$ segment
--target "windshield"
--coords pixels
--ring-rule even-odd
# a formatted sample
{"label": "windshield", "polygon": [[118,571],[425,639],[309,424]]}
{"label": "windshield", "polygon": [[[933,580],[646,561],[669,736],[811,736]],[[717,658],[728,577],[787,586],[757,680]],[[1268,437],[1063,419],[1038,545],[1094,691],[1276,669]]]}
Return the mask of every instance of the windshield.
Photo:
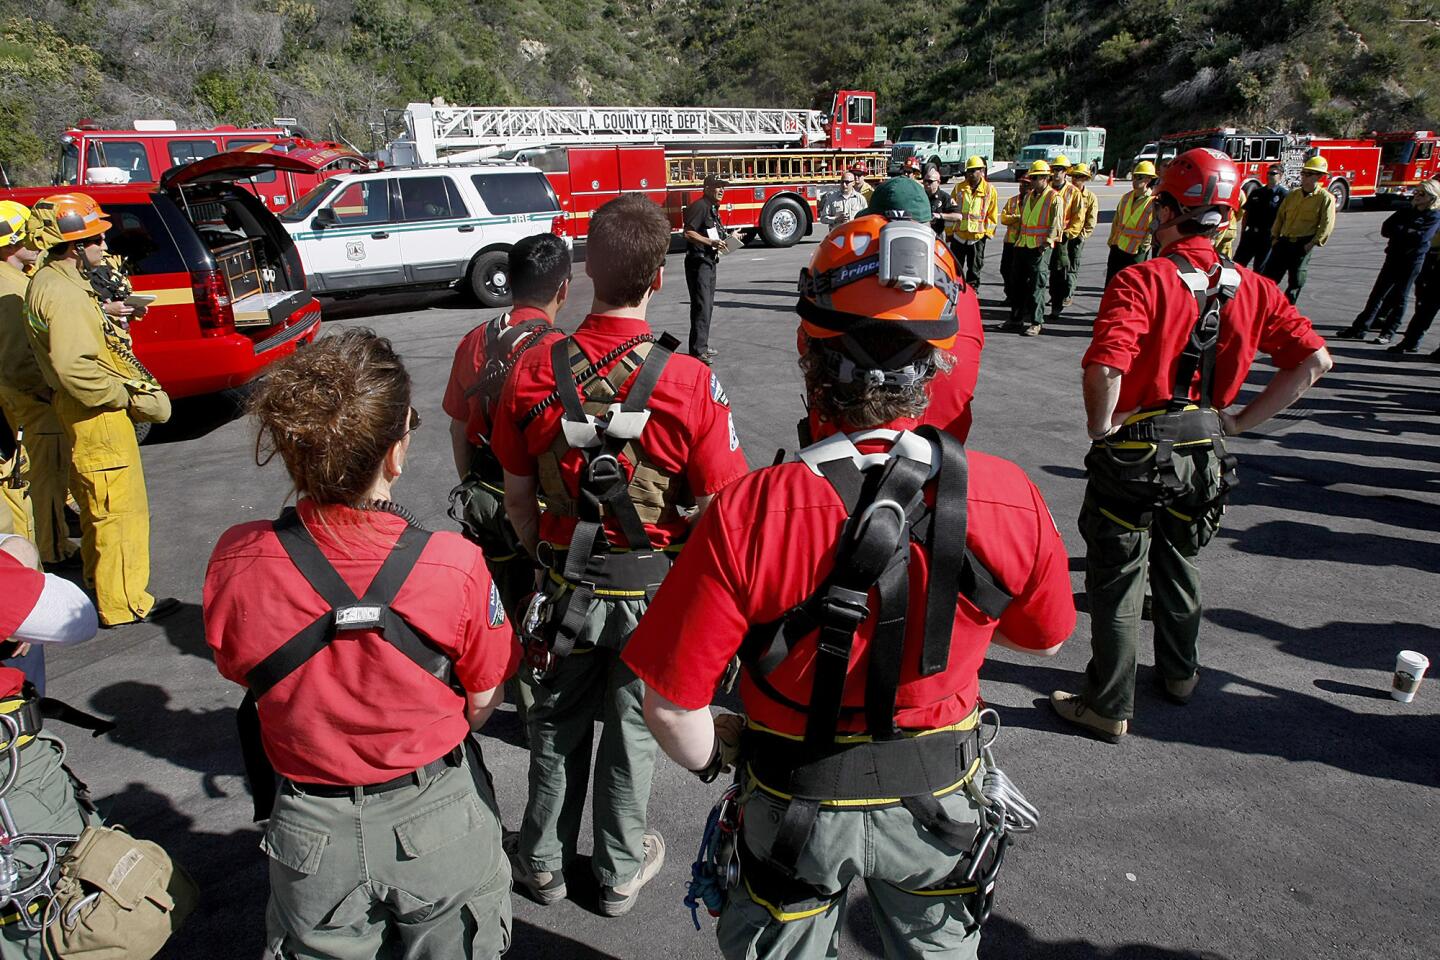
{"label": "windshield", "polygon": [[1026,145],[1062,145],[1065,139],[1065,135],[1063,131],[1036,131],[1031,134]]}
{"label": "windshield", "polygon": [[934,126],[905,126],[900,133],[897,142],[928,142],[932,143],[936,141],[938,128]]}
{"label": "windshield", "polygon": [[1389,164],[1407,164],[1412,162],[1416,144],[1413,140],[1386,143],[1382,145],[1381,163]]}
{"label": "windshield", "polygon": [[78,180],[79,150],[74,142],[66,142],[61,145],[59,165],[54,183],[58,185],[75,184]]}
{"label": "windshield", "polygon": [[326,180],[315,185],[302,196],[283,211],[277,215],[282,222],[298,222],[306,219],[313,214],[315,210],[335,186],[332,181]]}

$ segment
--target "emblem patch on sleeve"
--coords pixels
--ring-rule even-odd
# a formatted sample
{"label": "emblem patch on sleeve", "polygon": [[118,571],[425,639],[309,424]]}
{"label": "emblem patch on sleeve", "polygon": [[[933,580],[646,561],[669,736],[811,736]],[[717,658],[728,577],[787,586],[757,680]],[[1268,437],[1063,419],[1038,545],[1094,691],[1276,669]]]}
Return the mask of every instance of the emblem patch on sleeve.
{"label": "emblem patch on sleeve", "polygon": [[488,621],[490,627],[497,628],[503,625],[507,619],[497,586],[491,581],[488,608]]}
{"label": "emblem patch on sleeve", "polygon": [[732,412],[729,416],[728,421],[729,443],[729,448],[732,452],[738,449],[739,445],[739,440],[734,421]]}
{"label": "emblem patch on sleeve", "polygon": [[728,396],[720,383],[716,374],[712,373],[710,380],[710,391],[712,399],[715,403],[724,406],[729,406]]}

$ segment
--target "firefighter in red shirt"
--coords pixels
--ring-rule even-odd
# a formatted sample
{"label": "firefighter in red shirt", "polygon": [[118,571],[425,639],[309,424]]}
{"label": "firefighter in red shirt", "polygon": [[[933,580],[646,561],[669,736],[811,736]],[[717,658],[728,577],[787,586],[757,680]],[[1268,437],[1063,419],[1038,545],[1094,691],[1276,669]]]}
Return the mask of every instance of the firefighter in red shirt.
{"label": "firefighter in red shirt", "polygon": [[479,549],[456,533],[426,533],[390,498],[419,422],[411,404],[411,379],[388,341],[362,329],[324,338],[272,367],[253,402],[263,444],[284,461],[300,500],[277,520],[242,523],[221,535],[207,569],[203,599],[206,638],[221,674],[244,687],[263,755],[251,745],[246,764],[273,764],[271,779],[252,775],[258,818],[269,818],[263,845],[270,858],[271,895],[267,915],[268,948],[275,957],[360,960],[394,948],[396,956],[432,960],[498,957],[509,941],[511,876],[502,849],[499,817],[473,732],[483,726],[520,657]]}
{"label": "firefighter in red shirt", "polygon": [[534,566],[521,546],[503,510],[503,470],[490,447],[491,425],[507,375],[524,352],[559,334],[553,326],[557,314],[567,299],[571,275],[571,252],[561,239],[551,234],[537,234],[518,241],[509,253],[509,281],[514,308],[473,328],[459,343],[442,403],[451,420],[450,434],[456,469],[461,482],[450,492],[450,516],[462,525],[467,537],[481,547],[508,617],[514,622],[520,616],[520,606],[534,590]]}
{"label": "firefighter in red shirt", "polygon": [[521,672],[530,754],[530,794],[511,863],[518,883],[532,898],[545,905],[566,897],[565,862],[576,853],[597,720],[602,722],[594,772],[592,868],[601,886],[600,909],[607,917],[625,914],[664,861],[664,839],[644,829],[656,748],[641,715],[643,686],[618,657],[690,530],[690,516],[747,469],[725,391],[711,369],[692,356],[675,355],[676,340],[652,335],[645,317],[651,298],[661,287],[671,228],[662,210],[641,194],[627,194],[602,206],[591,219],[585,270],[595,283],[593,308],[573,336],[525,353],[506,383],[491,442],[504,469],[506,510],[521,540],[543,566],[541,588],[525,617],[528,668]]}
{"label": "firefighter in red shirt", "polygon": [[[709,782],[739,758],[740,774],[720,810],[718,863],[701,863],[700,877],[718,876],[726,896],[705,882],[691,887],[719,916],[720,950],[729,958],[831,957],[850,878],[863,877],[889,957],[929,953],[975,957],[1008,820],[987,792],[1001,779],[980,743],[978,672],[990,642],[1034,654],[1054,653],[1076,622],[1064,546],[1039,491],[1014,463],[972,452],[934,426],[917,427],[928,402],[927,386],[960,327],[956,313],[977,310],[974,297],[963,298],[952,255],[930,227],[896,214],[864,216],[832,233],[802,275],[798,310],[807,344],[801,362],[810,403],[824,412],[832,432],[783,463],[751,474],[722,492],[702,519],[623,656],[647,687],[645,717],[668,756]],[[712,717],[707,708],[735,656],[743,666],[739,689],[746,717]]]}
{"label": "firefighter in red shirt", "polygon": [[[1163,697],[1180,705],[1190,700],[1198,681],[1197,641],[1201,620],[1199,573],[1193,559],[1216,533],[1235,464],[1225,449],[1225,438],[1248,432],[1297,401],[1333,364],[1322,339],[1269,279],[1218,256],[1210,242],[1240,203],[1239,180],[1234,162],[1218,151],[1199,147],[1174,158],[1159,181],[1154,202],[1158,257],[1119,272],[1104,292],[1084,366],[1084,398],[1092,447],[1085,461],[1089,478],[1079,524],[1087,545],[1086,581],[1092,626],[1092,654],[1080,695],[1056,690],[1050,703],[1061,717],[1112,743],[1127,732],[1133,708],[1137,645],[1147,573],[1153,598],[1157,678]],[[1254,400],[1238,410],[1230,410],[1259,350],[1268,354],[1279,369]]]}

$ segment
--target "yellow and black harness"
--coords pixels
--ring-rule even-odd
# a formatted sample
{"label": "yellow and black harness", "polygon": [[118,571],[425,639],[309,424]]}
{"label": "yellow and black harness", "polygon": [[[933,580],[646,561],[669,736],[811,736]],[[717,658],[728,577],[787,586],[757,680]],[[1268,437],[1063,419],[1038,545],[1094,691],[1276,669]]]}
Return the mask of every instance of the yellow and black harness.
{"label": "yellow and black harness", "polygon": [[[928,426],[913,432],[876,432],[896,440],[888,454],[861,455],[850,437],[840,433],[801,451],[796,457],[830,483],[848,510],[833,568],[815,592],[775,621],[751,627],[738,653],[742,664],[762,693],[807,715],[804,737],[792,737],[751,725],[741,751],[755,786],[787,803],[768,858],[747,857],[744,877],[753,896],[780,919],[795,919],[794,905],[817,899],[817,890],[795,879],[796,864],[822,808],[861,809],[898,805],[910,811],[923,828],[955,847],[973,850],[979,838],[974,824],[954,821],[938,799],[968,786],[981,765],[976,717],[943,729],[904,731],[894,722],[902,667],[913,662],[920,677],[935,676],[948,667],[957,602],[962,595],[988,618],[999,619],[1013,597],[966,545],[968,468],[963,445],[948,434]],[[816,635],[813,683],[808,703],[786,695],[769,680],[802,638]],[[911,542],[925,547],[929,557],[923,638],[919,649],[906,648]],[[858,627],[873,618],[875,625],[869,648],[863,707],[846,707],[843,698]],[[864,734],[840,735],[842,717],[864,715]],[[923,497],[934,476],[933,507]],[[961,892],[974,893],[986,883],[977,881]],[[824,910],[832,898],[820,897],[821,906],[799,909]],[[870,590],[876,590],[879,604],[871,608]]]}
{"label": "yellow and black harness", "polygon": [[[1109,451],[1153,450],[1153,460],[1116,458],[1125,472],[1139,471],[1159,484],[1155,506],[1163,506],[1185,493],[1174,466],[1175,450],[1203,446],[1213,449],[1220,459],[1222,474],[1221,492],[1215,501],[1223,499],[1238,483],[1236,458],[1227,452],[1219,415],[1213,405],[1214,374],[1225,309],[1238,290],[1241,278],[1233,263],[1222,256],[1210,272],[1201,270],[1180,254],[1167,255],[1197,303],[1197,318],[1177,364],[1170,401],[1162,408],[1138,412],[1100,443]],[[1134,503],[1101,505],[1119,509],[1127,526],[1142,528],[1149,526],[1154,510],[1137,510]],[[1190,397],[1198,387],[1198,399]]]}
{"label": "yellow and black harness", "polygon": [[[547,513],[578,518],[568,546],[541,543],[538,558],[548,571],[549,605],[537,634],[550,662],[571,655],[582,631],[593,598],[651,599],[671,566],[671,554],[653,544],[645,526],[679,518],[681,485],[649,459],[639,441],[650,418],[649,399],[679,342],[667,332],[657,340],[648,334],[632,339],[593,363],[571,338],[555,341],[550,350],[557,389],[525,414],[520,423],[522,431],[548,408],[561,405],[560,429],[551,448],[539,457],[539,481]],[[572,497],[562,481],[561,460],[573,450],[583,457],[578,497]],[[608,517],[620,530],[620,542],[612,543],[603,526]],[[623,400],[615,400],[629,382]],[[627,474],[622,458],[632,466]]]}

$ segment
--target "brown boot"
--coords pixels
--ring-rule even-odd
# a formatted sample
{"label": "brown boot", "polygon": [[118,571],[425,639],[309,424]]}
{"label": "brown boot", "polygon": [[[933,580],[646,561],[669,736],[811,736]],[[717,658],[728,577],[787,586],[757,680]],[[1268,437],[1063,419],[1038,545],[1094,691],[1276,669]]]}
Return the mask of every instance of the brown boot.
{"label": "brown boot", "polygon": [[634,905],[640,889],[658,874],[665,861],[665,841],[658,831],[647,831],[643,837],[643,860],[639,873],[629,881],[615,887],[601,886],[600,911],[605,917],[617,917],[628,913]]}
{"label": "brown boot", "polygon": [[1110,743],[1119,743],[1120,739],[1128,732],[1128,721],[1109,718],[1095,713],[1084,701],[1080,695],[1056,690],[1050,697],[1050,703],[1054,711],[1061,719],[1081,727],[1095,737]]}

